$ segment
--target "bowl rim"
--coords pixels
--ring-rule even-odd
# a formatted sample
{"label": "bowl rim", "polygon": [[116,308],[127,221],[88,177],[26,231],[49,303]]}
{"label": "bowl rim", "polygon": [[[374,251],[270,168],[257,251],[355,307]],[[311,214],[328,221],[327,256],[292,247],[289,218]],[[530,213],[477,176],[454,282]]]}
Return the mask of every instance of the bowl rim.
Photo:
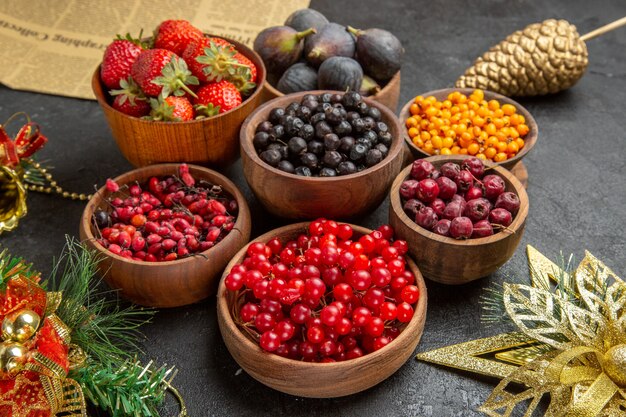
{"label": "bowl rim", "polygon": [[[519,162],[534,148],[539,136],[539,130],[536,121],[532,115],[526,108],[516,101],[511,98],[489,90],[481,89],[484,93],[485,99],[494,99],[504,103],[514,105],[519,113],[523,115],[529,128],[529,132],[526,137],[530,139],[527,145],[524,137],[525,145],[520,153],[519,151],[514,157],[501,162],[489,161],[500,166],[504,165],[513,166]],[[402,108],[399,114],[399,119],[401,123],[403,138],[413,151],[414,150],[425,157],[438,156],[439,155],[431,155],[427,153],[414,144],[408,135],[408,130],[406,126],[406,120],[409,116],[409,107],[414,103],[415,97],[420,96],[426,97],[445,94],[446,96],[450,93],[457,91],[467,95],[477,89],[473,88],[444,88],[426,92],[415,96],[407,102]]]}
{"label": "bowl rim", "polygon": [[[368,96],[367,97],[374,100],[378,97],[384,92],[386,93],[390,87],[392,83],[396,83],[399,79],[401,70],[398,70],[376,94]],[[280,91],[268,81],[266,79],[265,87],[273,94],[278,97],[282,97],[288,94],[283,93]],[[312,91],[317,91],[315,90],[309,90]]]}
{"label": "bowl rim", "polygon": [[[340,362],[327,363],[305,362],[283,357],[271,352],[266,352],[258,345],[245,336],[234,321],[226,298],[227,290],[224,281],[232,267],[243,259],[249,245],[255,242],[265,242],[282,234],[300,231],[308,231],[308,227],[311,222],[307,221],[287,225],[269,231],[253,239],[240,250],[226,266],[218,285],[216,306],[218,311],[218,318],[224,312],[222,319],[229,328],[233,328],[238,331],[233,333],[241,348],[249,351],[252,350],[255,355],[266,355],[268,360],[276,361],[277,365],[294,366],[305,368],[310,367],[314,368],[323,367],[339,369],[359,366],[386,352],[399,344],[394,342],[411,338],[421,338],[423,332],[416,335],[416,331],[426,322],[428,296],[425,280],[416,263],[410,258],[409,253],[405,254],[405,258],[416,278],[416,284],[421,292],[413,316],[401,333],[391,343],[376,351],[366,354],[361,357]],[[342,224],[349,224],[353,229],[355,233],[366,234],[373,230],[350,223],[338,222]]]}
{"label": "bowl rim", "polygon": [[210,117],[185,121],[161,121],[147,120],[140,117],[135,117],[124,113],[112,107],[109,103],[106,97],[108,93],[100,78],[101,62],[97,67],[92,77],[92,90],[96,99],[101,106],[125,118],[147,124],[156,123],[160,125],[179,125],[183,122],[185,125],[200,124],[209,120],[214,120],[218,118],[225,117],[251,102],[256,97],[262,93],[263,87],[266,83],[266,68],[260,56],[253,50],[247,46],[235,40],[228,38],[208,33],[202,33],[206,37],[214,37],[226,40],[234,45],[236,50],[252,61],[257,68],[257,77],[256,86],[254,92],[243,101],[241,105],[222,113]]}
{"label": "bowl rim", "polygon": [[[171,261],[155,262],[140,261],[126,258],[113,253],[108,250],[97,241],[92,231],[91,217],[96,208],[110,192],[106,190],[106,185],[98,189],[87,203],[82,213],[80,221],[83,225],[84,231],[87,236],[85,240],[89,240],[98,251],[111,258],[119,262],[123,262],[147,268],[157,268],[162,266],[181,265],[199,260],[199,256],[189,256]],[[228,191],[238,203],[238,214],[233,228],[224,239],[209,249],[193,254],[208,256],[214,248],[218,248],[220,243],[229,238],[235,229],[241,229],[247,214],[242,215],[242,211],[249,212],[246,199],[236,185],[226,177],[218,172],[198,165],[188,164],[190,171],[195,171],[214,176],[218,178],[221,183],[217,185],[226,185],[232,188],[233,192]],[[118,182],[121,178],[135,174],[143,174],[144,172],[157,169],[162,170],[161,174],[154,175],[164,175],[174,169],[176,169],[182,164],[178,163],[163,163],[141,167],[124,173],[117,176],[112,180]]]}
{"label": "bowl rim", "polygon": [[282,102],[289,103],[299,101],[301,97],[308,94],[317,95],[326,93],[337,94],[344,94],[345,92],[333,90],[311,90],[309,91],[293,93],[275,98],[264,103],[253,111],[244,121],[240,130],[240,145],[242,152],[246,154],[251,161],[262,168],[285,178],[298,179],[314,183],[327,183],[335,181],[353,180],[370,175],[382,169],[396,159],[403,149],[403,134],[402,127],[396,115],[387,106],[367,97],[362,98],[369,106],[375,107],[380,111],[383,119],[388,126],[394,125],[398,133],[392,139],[392,144],[389,149],[387,156],[380,162],[373,166],[352,174],[344,175],[338,175],[334,177],[325,177],[313,176],[309,177],[288,173],[277,168],[273,167],[261,160],[252,143],[252,138],[248,138],[246,133],[254,118],[269,107],[277,107],[278,102]]}
{"label": "bowl rim", "polygon": [[[394,193],[393,190],[399,187],[401,183],[407,179],[410,173],[412,165],[411,164],[406,167],[398,174],[394,180],[389,194],[391,209],[398,218],[414,232],[440,243],[449,244],[461,247],[476,246],[484,244],[490,244],[498,241],[503,240],[516,233],[522,228],[526,221],[530,205],[528,196],[526,190],[517,177],[505,168],[489,161],[483,161],[487,167],[491,168],[498,174],[511,183],[521,202],[525,201],[527,203],[521,206],[519,211],[508,228],[512,229],[513,232],[502,231],[486,237],[458,240],[451,237],[442,236],[427,230],[415,223],[403,210],[401,200],[399,193]],[[423,159],[432,162],[437,162],[446,161],[455,162],[460,159],[462,160],[471,158],[473,156],[463,155],[436,155]]]}

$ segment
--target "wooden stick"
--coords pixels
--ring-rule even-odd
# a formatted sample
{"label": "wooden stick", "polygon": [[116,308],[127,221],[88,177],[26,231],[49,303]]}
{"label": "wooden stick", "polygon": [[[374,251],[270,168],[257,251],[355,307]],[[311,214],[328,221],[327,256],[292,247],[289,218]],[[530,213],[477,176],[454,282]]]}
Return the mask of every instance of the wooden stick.
{"label": "wooden stick", "polygon": [[626,25],[626,16],[606,25],[596,29],[580,37],[581,40],[585,41],[589,40],[613,30],[625,25]]}

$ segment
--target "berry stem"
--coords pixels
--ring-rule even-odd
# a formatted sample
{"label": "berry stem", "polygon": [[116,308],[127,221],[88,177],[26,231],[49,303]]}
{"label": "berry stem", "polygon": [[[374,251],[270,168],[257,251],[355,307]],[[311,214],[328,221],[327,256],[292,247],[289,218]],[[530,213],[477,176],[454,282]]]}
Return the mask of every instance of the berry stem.
{"label": "berry stem", "polygon": [[198,97],[192,90],[188,88],[186,84],[180,80],[177,80],[177,85],[182,89],[193,97],[195,98],[199,98]]}

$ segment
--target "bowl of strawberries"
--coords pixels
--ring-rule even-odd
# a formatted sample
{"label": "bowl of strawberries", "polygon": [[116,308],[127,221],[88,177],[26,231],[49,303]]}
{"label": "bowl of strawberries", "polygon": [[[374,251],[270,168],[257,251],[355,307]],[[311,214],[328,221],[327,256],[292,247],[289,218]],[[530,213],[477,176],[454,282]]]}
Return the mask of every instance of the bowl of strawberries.
{"label": "bowl of strawberries", "polygon": [[119,149],[129,162],[137,167],[164,162],[186,162],[215,167],[224,167],[237,159],[239,148],[238,136],[241,123],[261,102],[261,87],[265,80],[265,68],[261,59],[254,51],[239,42],[204,33],[186,20],[166,20],[157,27],[152,38],[117,37],[105,50],[102,62],[92,76],[92,89],[103,111]]}

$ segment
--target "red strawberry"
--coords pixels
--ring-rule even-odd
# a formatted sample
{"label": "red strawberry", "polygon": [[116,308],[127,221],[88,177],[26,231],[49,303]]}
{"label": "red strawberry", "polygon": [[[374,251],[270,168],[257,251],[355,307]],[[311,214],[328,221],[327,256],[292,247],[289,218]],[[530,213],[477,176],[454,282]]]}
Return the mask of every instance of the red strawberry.
{"label": "red strawberry", "polygon": [[152,49],[143,51],[132,65],[131,74],[133,78],[148,97],[161,95],[166,98],[170,93],[178,96],[182,95],[186,92],[195,97],[195,95],[187,85],[191,85],[198,84],[198,80],[188,69],[185,61],[171,51],[164,49]]}
{"label": "red strawberry", "polygon": [[223,113],[232,109],[238,106],[242,103],[242,97],[235,85],[227,81],[223,80],[216,83],[211,83],[204,86],[197,91],[198,98],[195,99],[196,108],[199,114],[208,115],[214,115],[215,110],[219,110],[219,113]]}
{"label": "red strawberry", "polygon": [[249,82],[255,83],[257,79],[257,69],[253,62],[244,55],[238,52],[232,57],[240,63],[250,68],[250,72],[251,74]]}
{"label": "red strawberry", "polygon": [[152,108],[150,116],[153,120],[162,121],[188,121],[193,119],[195,114],[193,107],[187,98],[174,96],[169,96],[164,99],[160,96],[158,100],[154,98],[150,100]]}
{"label": "red strawberry", "polygon": [[121,89],[117,90],[111,90],[110,95],[115,97],[112,106],[116,109],[131,116],[138,117],[143,117],[149,113],[151,107],[142,91],[140,90],[138,85],[130,77],[127,79],[123,79],[120,83]]}
{"label": "red strawberry", "polygon": [[155,48],[167,49],[179,55],[181,55],[187,46],[191,43],[196,42],[204,37],[201,30],[195,27],[189,22],[185,20],[165,20],[158,26],[154,39],[154,44]]}
{"label": "red strawberry", "polygon": [[122,39],[118,34],[118,38],[108,45],[104,53],[100,72],[102,81],[108,89],[116,89],[120,88],[120,80],[127,79],[130,75],[132,65],[143,50],[142,46],[138,41],[134,40],[128,34],[126,39]]}
{"label": "red strawberry", "polygon": [[203,38],[196,42],[189,44],[184,51],[181,56],[185,61],[192,74],[198,78],[201,82],[205,83],[209,81],[206,75],[204,74],[203,69],[205,65],[197,61],[196,58],[200,56],[204,55],[204,48],[209,47],[210,43],[210,38]]}

